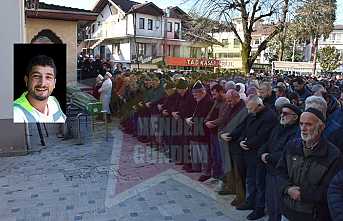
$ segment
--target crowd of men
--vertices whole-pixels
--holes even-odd
[[[343,120],[343,94],[342,79],[318,79],[314,77],[282,76],[266,79],[246,78],[242,77],[229,79],[212,75],[172,76],[160,73],[131,73],[127,71],[119,71],[114,75],[107,72],[104,77],[100,74],[94,87],[94,95],[103,101],[104,109],[120,118],[121,129],[126,133],[136,137],[140,142],[150,144],[165,154],[177,165],[182,165],[182,169],[190,173],[200,173],[198,181],[203,182],[211,178],[221,180],[216,190],[219,195],[236,194],[235,199],[230,203],[238,210],[251,210],[247,220],[255,220],[268,215],[269,221],[292,220],[343,220]]]

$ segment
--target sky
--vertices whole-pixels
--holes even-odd
[[[39,0],[42,2],[58,5],[73,7],[91,10],[95,5],[97,1],[98,0]],[[178,6],[182,8],[183,10],[187,12],[191,7],[192,9],[192,0],[149,0],[154,3],[161,8],[165,8],[168,6]],[[343,0],[337,0],[336,22],[334,23],[338,24],[342,24],[343,26]],[[135,0],[136,2],[140,2],[143,3],[147,1],[143,0]],[[187,3],[183,2],[187,1]]]

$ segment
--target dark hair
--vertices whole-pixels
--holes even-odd
[[[286,92],[286,89],[282,86],[276,86],[275,89],[281,92]]]
[[[293,81],[296,82],[301,85],[305,84],[305,82],[303,78],[299,77],[298,77]]]
[[[45,55],[40,55],[33,57],[29,62],[27,67],[25,75],[29,76],[29,74],[32,70],[33,67],[38,65],[43,66],[49,66],[53,68],[54,72],[54,74],[55,78],[56,76],[57,71],[56,66],[53,59],[52,58]]]
[[[211,89],[211,91],[216,90],[218,92],[222,92],[220,91],[224,92],[225,91],[223,87],[221,85],[217,84],[215,84]]]
[[[291,92],[288,96],[289,99],[292,100],[299,100],[300,99],[297,93],[293,92]]]

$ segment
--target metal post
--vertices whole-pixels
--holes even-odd
[[[80,127],[81,122],[80,118],[83,117],[85,117],[86,121],[88,121],[88,116],[86,114],[80,113],[77,115],[77,123],[78,143],[76,144],[81,145],[85,142],[82,141],[81,134],[81,125]]]
[[[45,146],[46,145],[45,142],[42,132],[40,123],[36,123],[36,124],[38,131],[41,143],[42,146]]]
[[[105,121],[106,135],[106,141],[108,141],[108,136],[109,138],[108,133],[108,123],[107,112],[104,113],[105,117]]]

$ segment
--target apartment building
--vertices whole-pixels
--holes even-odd
[[[165,10],[161,9],[151,2],[143,3],[143,4],[127,0],[99,0],[92,11],[99,14],[96,21],[84,28],[86,32],[86,38],[83,45],[85,52],[91,49],[91,53],[95,55],[98,54],[103,58],[119,62],[130,68],[157,69],[157,64],[162,62],[170,68],[180,68],[195,67],[188,65],[186,58],[208,59],[208,48],[210,44],[202,41],[190,41],[185,37],[183,23],[189,16],[182,10],[178,7],[167,7]],[[181,62],[175,62],[176,58],[183,58]]]

